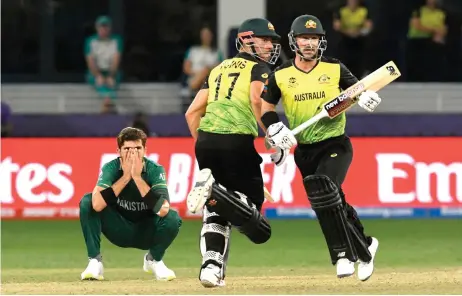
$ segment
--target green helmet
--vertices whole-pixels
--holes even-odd
[[[291,30],[288,35],[290,47],[292,51],[298,53],[301,58],[307,60],[311,60],[320,59],[327,48],[327,41],[325,37],[325,31],[323,28],[322,24],[318,18],[312,15],[303,15],[296,18],[293,22],[291,26]],[[312,57],[305,56],[296,41],[296,37],[303,35],[319,35],[319,41],[316,54]]]
[[[236,39],[236,48],[239,50],[246,46],[250,47],[251,52],[247,52],[251,55],[270,64],[275,64],[280,55],[281,47],[279,43],[278,43],[281,37],[276,33],[273,25],[267,20],[263,18],[251,18],[253,19],[248,19],[242,23],[238,30],[238,35]],[[253,37],[269,37],[273,39],[273,47],[270,53],[269,58],[265,58],[260,56],[262,49],[256,44]],[[256,52],[259,48],[260,53]]]

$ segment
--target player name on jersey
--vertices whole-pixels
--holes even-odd
[[[226,60],[220,65],[220,69],[226,69],[230,68],[239,69],[244,69],[247,65],[247,60],[242,59],[238,60],[230,59],[231,60]]]

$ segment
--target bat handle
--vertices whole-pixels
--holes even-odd
[[[327,115],[327,113],[323,108],[323,111],[319,113],[303,123],[292,130],[293,135],[295,135],[306,129],[306,128],[315,123]]]

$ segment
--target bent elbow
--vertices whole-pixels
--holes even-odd
[[[259,110],[261,109],[262,103],[262,99],[259,97],[252,97],[251,102],[251,103],[253,107],[258,109]]]
[[[188,122],[189,119],[190,121],[193,116],[194,118],[194,114],[195,112],[190,108],[189,107],[185,113],[185,117]]]

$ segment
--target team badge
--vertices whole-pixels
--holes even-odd
[[[320,76],[318,80],[318,82],[323,83],[328,83],[330,81],[330,77],[325,74],[324,74]]]
[[[312,20],[308,20],[305,25],[306,28],[316,28],[317,26],[316,22]]]

